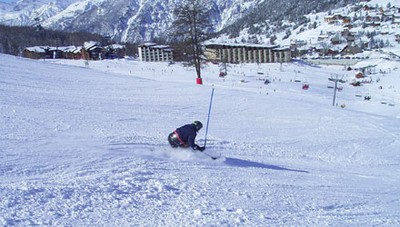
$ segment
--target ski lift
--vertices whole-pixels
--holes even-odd
[[[334,88],[334,83],[331,81],[329,81],[327,85],[327,88]]]

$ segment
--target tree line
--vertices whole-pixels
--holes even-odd
[[[114,42],[111,39],[100,35],[86,32],[67,32],[50,30],[40,27],[16,27],[12,26],[0,25],[0,53],[15,55],[20,55],[25,48],[33,46],[50,46],[54,47],[69,46],[82,46],[84,42],[91,41],[96,41],[101,43],[101,45],[105,46]],[[127,48],[127,55],[133,55],[137,53],[136,45],[130,44],[125,44]]]

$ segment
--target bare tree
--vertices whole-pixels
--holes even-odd
[[[172,25],[172,35],[176,41],[180,43],[180,48],[182,48],[185,54],[186,59],[196,67],[197,78],[201,78],[201,65],[203,60],[204,52],[202,46],[202,42],[208,39],[212,26],[209,20],[209,12],[206,7],[207,5],[207,1],[201,0],[187,0],[175,9],[174,13],[175,19]]]

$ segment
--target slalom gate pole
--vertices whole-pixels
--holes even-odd
[[[207,139],[208,129],[210,117],[211,110],[212,104],[214,93],[214,88],[212,88],[212,90],[210,102],[209,106],[208,115],[206,127],[205,138],[204,147],[206,147]]]

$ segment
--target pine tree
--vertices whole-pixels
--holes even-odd
[[[195,66],[197,77],[201,79],[201,66],[204,54],[202,47],[202,42],[206,41],[209,37],[209,32],[213,28],[209,20],[209,13],[206,7],[206,1],[202,0],[187,0],[181,5],[176,8],[174,12],[175,19],[172,25],[172,34],[176,41],[180,42],[181,44],[180,48],[184,49],[186,53],[187,60]]]

